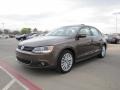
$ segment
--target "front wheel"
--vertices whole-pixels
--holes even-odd
[[[99,55],[100,58],[104,58],[106,55],[106,48],[104,44],[101,48],[101,51]]]
[[[73,53],[72,52],[68,50],[64,50],[60,55],[57,62],[57,70],[62,73],[66,73],[70,71],[72,69],[74,60],[73,55]]]

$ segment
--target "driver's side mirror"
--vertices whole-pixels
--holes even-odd
[[[88,35],[84,34],[77,34],[75,38],[77,40],[79,40],[79,38],[84,38]]]

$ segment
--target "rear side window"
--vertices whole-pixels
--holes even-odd
[[[92,35],[95,36],[101,36],[102,35],[101,32],[100,32],[95,28],[91,28]]]

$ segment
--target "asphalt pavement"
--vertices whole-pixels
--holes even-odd
[[[16,59],[15,54],[15,50],[19,42],[14,39],[0,39],[0,62],[2,62],[14,70],[18,74],[16,75],[10,72],[9,71],[9,69],[5,68],[1,63],[0,66],[3,69],[0,69],[0,88],[4,88],[8,83],[9,82],[14,79],[16,80],[11,86],[11,88],[15,88],[9,90],[14,90],[16,87],[17,89],[16,90],[21,90],[21,89],[17,87],[21,87],[23,89],[28,88],[29,85],[30,86],[34,85],[39,88],[42,88],[42,90],[120,90],[120,77],[119,79],[120,73],[120,44],[110,44],[108,45],[107,54],[105,58],[101,59],[96,57],[85,61],[83,61],[75,65],[71,72],[64,74],[57,73],[56,71],[47,69],[43,70],[39,69],[33,69],[25,67],[17,62]],[[29,82],[31,84],[27,85],[27,84],[23,86],[23,83],[21,78],[17,78],[17,75],[19,75]],[[5,80],[3,79],[4,77],[9,79]],[[10,74],[6,73],[6,72],[7,70]],[[9,75],[13,75],[12,77]]]

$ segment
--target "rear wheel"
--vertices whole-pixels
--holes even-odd
[[[118,44],[119,42],[120,41],[116,39],[115,42],[115,44]]]
[[[64,50],[60,55],[58,59],[57,66],[57,70],[62,73],[66,73],[70,71],[72,69],[74,60],[73,55],[73,53],[72,52],[68,50]]]
[[[101,51],[99,55],[100,58],[104,58],[106,55],[106,48],[104,44],[101,48]]]

